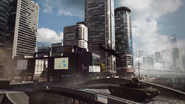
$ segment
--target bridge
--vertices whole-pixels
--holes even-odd
[[[51,82],[46,82],[36,83],[38,82],[32,83],[34,82],[30,83],[23,84],[25,83],[20,84],[16,84],[12,85],[10,89],[5,89],[8,91],[22,91],[26,93],[29,97],[31,102],[32,101],[34,101],[41,102],[43,94],[44,95],[45,101],[47,97],[48,101],[57,101],[57,99],[65,99],[64,95],[70,98],[70,104],[75,104],[73,103],[77,102],[80,104],[85,103],[92,104],[136,104],[137,102],[132,101],[125,99],[113,96],[108,93],[97,92],[93,91],[86,90],[83,88],[88,88],[90,85],[92,88],[92,85],[100,85],[97,87],[104,86],[102,87],[106,88],[106,85],[103,84],[112,84],[116,85],[121,83],[124,82],[129,81],[129,80],[121,78],[101,78],[103,79],[99,79],[91,80],[79,83],[69,83]],[[180,100],[185,99],[185,93],[171,88],[166,87],[156,84],[146,82],[142,82],[154,87],[159,89],[161,93],[160,96],[166,97],[170,97],[170,99],[176,99]],[[56,98],[56,99],[49,99],[51,96],[51,94],[53,94],[52,96],[54,97],[51,98]],[[33,104],[38,104],[40,103],[32,102],[30,103]],[[61,100],[59,101],[63,101],[65,100]]]

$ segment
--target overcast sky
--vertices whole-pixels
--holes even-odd
[[[166,46],[167,42],[167,36],[174,34],[177,34],[178,44],[180,48],[184,48],[185,38],[185,12],[184,14],[185,6],[185,0],[115,0],[115,8],[122,6],[127,6],[132,10],[131,14],[132,18],[132,31],[133,37],[134,51],[141,50],[145,50],[151,54],[157,51],[162,51]],[[63,36],[63,28],[66,26],[74,25],[78,22],[84,20],[84,0],[32,0],[38,4],[40,8],[39,13],[38,35],[37,38],[38,45],[37,43],[37,47],[44,45],[50,45],[50,43],[62,42]]]

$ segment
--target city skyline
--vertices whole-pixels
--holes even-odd
[[[127,1],[129,0],[118,0],[116,1],[115,2],[115,8],[122,6],[125,6],[131,8],[132,12],[131,14],[132,16],[133,40],[134,50],[152,50],[152,48],[156,48],[156,45],[152,43],[158,43],[162,44],[165,40],[167,35],[168,36],[173,34],[177,34],[177,38],[181,43],[184,42],[185,37],[183,34],[183,29],[184,23],[183,19],[184,15],[180,13],[182,12],[185,7],[184,5],[184,1],[180,0],[169,0],[168,2],[164,2],[163,0],[157,2],[141,0],[134,3],[134,1],[133,0]],[[72,2],[74,0],[67,0],[51,2],[52,1],[48,0],[41,2],[37,0],[33,0],[40,5],[40,10],[38,34],[38,46],[46,45],[52,42],[58,42],[62,41],[63,37],[63,27],[73,25],[77,22],[84,20],[84,0],[80,0]],[[161,5],[161,3],[165,5],[166,8],[161,11],[155,8],[163,9],[163,5]],[[47,22],[45,21],[50,21],[48,20],[54,20],[51,22]],[[176,22],[175,23],[172,21],[176,20]],[[135,4],[139,4],[136,7]],[[160,49],[159,49],[155,51],[160,51]],[[147,45],[145,43],[149,42]],[[169,7],[173,6],[173,8]],[[141,48],[146,47],[143,49]],[[69,6],[71,5],[72,7]]]

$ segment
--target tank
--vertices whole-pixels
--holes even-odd
[[[111,95],[118,96],[118,97],[131,99],[138,100],[138,101],[142,100],[142,101],[147,99],[151,99],[159,95],[160,93],[160,91],[158,89],[146,86],[145,84],[138,82],[140,81],[136,78],[134,78],[129,82],[120,84],[119,86],[108,86],[109,92],[110,90]]]

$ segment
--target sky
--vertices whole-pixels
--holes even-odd
[[[167,39],[169,35],[176,34],[177,36],[177,46],[182,49],[182,53],[185,57],[185,49],[183,44],[185,43],[185,20],[184,22],[185,14],[184,12],[185,8],[185,0],[115,0],[114,2],[115,8],[123,6],[129,7],[131,10],[132,22],[133,48],[134,51],[143,50],[148,54],[154,54],[154,52],[161,52],[166,50],[170,50],[169,53],[164,53],[168,56],[163,56],[167,58],[171,53],[173,46],[170,46]],[[39,21],[38,26],[37,43],[37,47],[44,45],[48,45],[48,47],[52,43],[62,42],[63,38],[63,28],[66,26],[75,25],[77,22],[84,21],[84,0],[32,0],[39,5]]]

